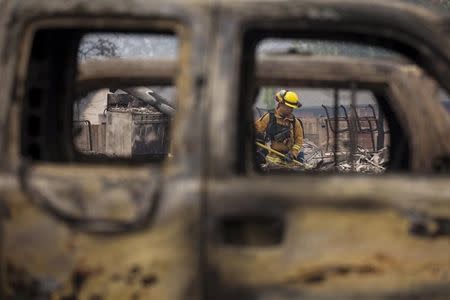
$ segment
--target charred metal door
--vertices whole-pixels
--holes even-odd
[[[37,24],[32,23],[41,15],[43,7],[51,11],[54,4],[48,3],[48,7],[39,5],[39,9],[32,8],[33,16],[26,14],[15,20],[7,31],[14,41],[8,45],[0,45],[18,50],[24,41],[24,51],[8,51],[4,59],[27,67],[18,76],[16,68],[5,69],[8,86],[3,88],[11,93],[2,93],[0,102],[9,106],[14,82],[28,95],[16,98],[8,119],[15,130],[11,136],[3,132],[9,151],[3,158],[2,189],[2,200],[10,213],[8,219],[2,219],[2,250],[0,295],[6,298],[103,299],[196,299],[200,289],[198,256],[203,136],[201,132],[202,121],[198,116],[198,97],[192,79],[204,60],[199,51],[193,51],[204,37],[197,31],[205,20],[199,11],[191,23],[194,29],[181,26],[173,20],[190,19],[192,11],[179,8],[160,13],[160,4],[129,7],[131,11],[118,13],[118,18],[105,18],[105,8],[87,5],[93,12],[91,17],[66,18],[67,15],[83,15],[72,11],[69,5],[54,13],[56,19]],[[95,31],[113,30],[140,31],[151,30],[159,25],[163,27],[175,26],[182,48],[176,76],[183,99],[179,104],[171,144],[174,158],[160,163],[140,162],[117,159],[112,163],[94,159],[90,161],[26,160],[20,152],[20,127],[24,131],[34,126],[24,126],[24,119],[39,116],[51,120],[59,119],[72,123],[71,117],[42,114],[42,107],[48,103],[48,91],[56,90],[45,77],[50,73],[55,78],[69,77],[65,63],[49,63],[67,57],[73,61],[76,54],[52,56],[49,52],[57,45],[64,47],[78,28]],[[126,73],[107,78],[108,83],[136,84],[135,68],[130,67]],[[71,78],[57,86],[62,90],[68,86],[72,89],[76,83],[74,71]],[[30,101],[30,117],[20,111],[17,102],[26,107]],[[161,17],[156,19],[136,18],[136,13]],[[62,39],[57,43],[50,42],[56,31]],[[15,55],[20,52],[31,52],[31,57]],[[111,14],[118,7],[111,4],[107,14]],[[27,77],[40,82],[27,85]],[[23,35],[24,23],[31,24]],[[32,35],[37,31],[44,40]],[[100,73],[93,81],[102,81]],[[53,125],[55,133],[63,129]],[[48,132],[41,130],[37,139]],[[71,139],[71,135],[59,137]]]
[[[203,258],[207,299],[446,299],[450,297],[450,244],[448,227],[450,218],[450,188],[448,175],[433,177],[420,174],[420,167],[415,169],[415,174],[388,174],[377,177],[356,175],[261,175],[253,172],[249,158],[248,135],[240,133],[252,122],[240,123],[241,111],[248,108],[243,102],[251,102],[252,82],[242,80],[249,75],[241,66],[253,63],[250,54],[240,42],[248,24],[261,24],[259,33],[274,32],[282,28],[287,36],[296,30],[313,32],[323,30],[323,34],[331,32],[344,34],[358,28],[358,33],[377,36],[416,50],[415,55],[427,59],[419,61],[446,89],[450,89],[450,47],[439,27],[422,11],[408,7],[404,9],[383,4],[350,2],[341,6],[335,2],[295,4],[288,1],[281,3],[236,5],[219,13],[216,19],[219,34],[215,49],[217,62],[210,67],[212,82],[210,95],[212,111],[209,136],[211,143],[207,191],[204,206],[206,252]],[[435,141],[448,152],[448,142]],[[407,121],[403,126],[414,129],[414,123]],[[410,165],[419,166],[424,163],[417,159]],[[441,123],[436,128],[448,128],[448,124]],[[405,105],[408,100],[403,93],[402,101]],[[421,52],[426,48],[430,53]]]
[[[450,212],[449,198],[450,190],[447,179],[433,180],[396,177],[376,178],[290,178],[281,176],[277,178],[239,178],[211,183],[208,206],[208,290],[211,299],[384,299],[396,298],[443,299],[450,296],[449,281],[449,247],[448,216]]]

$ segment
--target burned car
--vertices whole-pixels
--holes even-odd
[[[360,1],[182,1],[117,3],[111,0],[79,1],[49,1],[0,1],[0,65],[1,140],[2,273],[1,298],[104,299],[134,299],[149,298],[174,299],[200,298],[209,299],[301,299],[382,299],[397,298],[444,299],[449,297],[449,240],[450,188],[448,177],[450,119],[438,93],[450,90],[450,43],[448,39],[448,16],[403,3]],[[298,91],[303,106],[295,116],[303,121],[303,134],[323,152],[318,160],[332,160],[327,173],[312,168],[303,172],[267,172],[256,163],[254,120],[273,108],[273,95],[280,87]],[[121,35],[134,35],[129,44],[138,44],[134,36],[152,35],[164,45],[175,36],[177,51],[172,59],[136,60],[100,61],[89,71],[89,53],[116,53],[101,36],[96,49],[79,48],[88,35],[113,34],[121,46]],[[134,113],[145,105],[121,108],[118,100],[111,111],[122,121],[115,127],[113,117],[102,119],[109,94],[120,89],[126,91],[138,87],[176,88],[169,100],[177,103],[172,117],[145,120],[146,113]],[[81,148],[74,122],[87,120],[95,127],[99,142],[103,125],[121,129],[122,149],[100,156]],[[383,55],[374,59],[298,55],[267,55],[264,49],[285,44],[320,45],[337,52],[343,47],[359,53],[359,46]],[[153,157],[134,157],[135,137],[151,137],[156,128],[167,128],[169,145]],[[385,171],[376,175],[355,173],[361,147],[373,154],[386,147]],[[341,173],[343,158],[351,172]],[[371,105],[373,114],[363,110]],[[111,143],[120,140],[112,134]],[[170,52],[163,45],[160,53]]]

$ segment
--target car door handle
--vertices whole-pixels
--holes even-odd
[[[285,224],[283,216],[275,215],[250,215],[239,215],[223,216],[219,217],[217,223],[218,235],[222,244],[232,246],[274,246],[282,244],[284,238]]]
[[[410,218],[409,233],[415,236],[420,237],[437,238],[446,236],[446,237],[450,236],[450,219],[446,218]]]

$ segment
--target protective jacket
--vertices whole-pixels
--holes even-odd
[[[292,115],[285,117],[281,116],[277,110],[272,110],[265,114],[255,122],[255,126],[257,139],[272,143],[271,144],[271,148],[285,154],[290,151],[296,157],[297,157],[301,149],[303,141],[303,130],[300,121]]]

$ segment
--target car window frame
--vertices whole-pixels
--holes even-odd
[[[450,83],[443,79],[450,77],[450,70],[447,66],[450,61],[450,41],[441,38],[446,33],[438,23],[446,18],[413,5],[395,9],[388,3],[371,4],[364,2],[351,1],[345,5],[334,0],[326,3],[306,1],[293,6],[291,2],[276,3],[271,1],[255,6],[248,2],[232,3],[224,9],[219,9],[217,15],[218,22],[226,22],[227,30],[221,32],[213,54],[218,62],[210,66],[210,73],[215,84],[209,91],[209,97],[214,98],[212,117],[214,123],[209,129],[208,138],[215,141],[210,150],[209,164],[214,164],[216,168],[209,168],[208,173],[218,177],[239,175],[246,168],[238,163],[242,152],[240,141],[234,135],[245,128],[236,125],[231,116],[246,110],[241,105],[242,99],[250,99],[249,95],[242,93],[248,83],[242,79],[249,75],[243,68],[253,57],[248,44],[244,45],[245,38],[251,34],[254,42],[268,37],[281,38],[302,38],[313,39],[319,37],[323,39],[334,36],[335,40],[364,41],[375,46],[379,45],[393,50],[400,49],[420,65],[447,90],[450,90]],[[232,79],[228,82],[219,82],[227,72]],[[227,128],[223,131],[223,124],[227,124]],[[221,136],[217,138],[217,132],[222,132]],[[231,49],[228,41],[233,41]],[[360,24],[355,28],[354,24]]]

